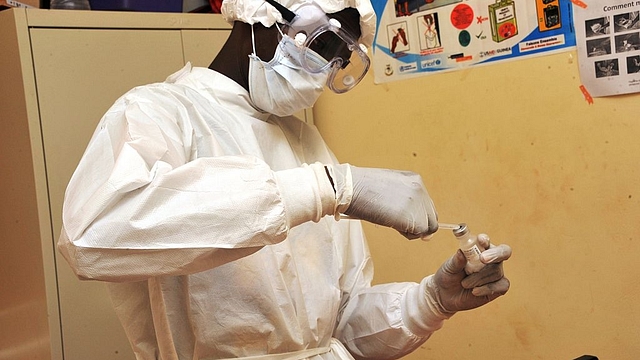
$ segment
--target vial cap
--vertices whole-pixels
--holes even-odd
[[[460,223],[458,228],[453,230],[453,232],[454,236],[459,237],[464,235],[468,233],[469,231],[468,227],[466,223]]]

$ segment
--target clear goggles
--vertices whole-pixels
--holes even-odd
[[[338,19],[329,18],[319,6],[309,2],[297,9],[294,18],[286,23],[284,32],[293,39],[300,50],[300,58],[301,66],[310,73],[317,73],[328,72],[327,86],[335,93],[344,93],[356,86],[366,74],[370,66],[370,60],[367,54],[367,48],[363,45],[358,43],[356,38],[343,29]]]

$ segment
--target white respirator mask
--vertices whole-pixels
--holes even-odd
[[[255,43],[253,54],[249,55],[249,77],[248,81],[250,97],[256,107],[263,111],[279,116],[288,116],[306,108],[312,107],[322,92],[328,76],[328,71],[313,73],[304,70],[300,62],[300,50],[289,36],[283,34],[272,60],[268,62],[262,61],[255,53]]]

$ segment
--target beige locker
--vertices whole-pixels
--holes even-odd
[[[0,86],[0,117],[3,129],[0,144],[0,238],[2,242],[0,261],[0,360],[35,359],[97,360],[134,359],[125,335],[113,311],[104,283],[79,281],[64,260],[54,249],[61,226],[61,207],[66,186],[100,117],[117,98],[134,86],[161,81],[189,61],[195,66],[207,66],[225,41],[231,27],[218,15],[202,14],[130,13],[28,9],[12,9],[0,12],[0,65],[3,71]]]

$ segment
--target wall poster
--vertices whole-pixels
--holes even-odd
[[[375,82],[380,83],[442,71],[448,71],[522,57],[560,51],[576,46],[572,20],[572,6],[570,0],[373,0],[374,9],[378,18],[378,26],[373,53],[373,65]]]
[[[577,47],[581,81],[591,96],[595,97],[640,92],[640,1],[628,1],[610,0],[580,8],[574,9],[574,22],[576,29]]]

